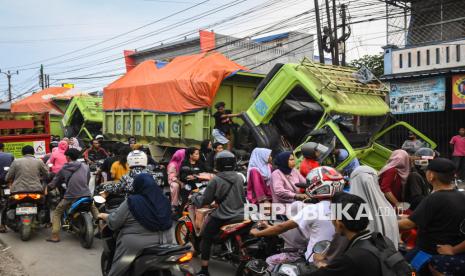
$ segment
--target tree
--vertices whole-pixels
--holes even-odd
[[[358,59],[352,60],[349,65],[353,67],[360,68],[363,66],[367,67],[374,75],[378,78],[384,74],[384,58],[382,54],[378,54],[380,55],[365,55],[362,57]]]

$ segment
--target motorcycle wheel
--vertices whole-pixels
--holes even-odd
[[[247,263],[247,262],[242,261],[237,268],[236,271],[235,275],[238,276],[253,276],[256,275],[252,272],[246,267]]]
[[[101,271],[103,276],[107,276],[109,274],[111,267],[112,263],[111,262],[110,257],[107,253],[103,252],[102,251],[101,260]]]
[[[21,224],[19,228],[20,236],[20,237],[22,241],[26,241],[30,240],[32,231],[32,226],[31,224],[27,225]]]
[[[180,221],[176,223],[175,232],[175,238],[177,243],[182,246],[190,242],[192,246],[193,246],[195,251],[199,252],[199,242],[194,237],[194,233],[192,233],[189,229],[187,225],[184,221]]]
[[[79,234],[78,232],[80,242],[82,247],[87,249],[91,248],[92,244],[93,244],[94,230],[93,224],[91,216],[87,213],[81,213],[78,218],[79,222]]]

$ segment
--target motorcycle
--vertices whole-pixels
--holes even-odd
[[[130,270],[125,275],[131,276],[148,275],[158,275],[162,276],[169,275],[175,276],[188,275],[190,276],[196,274],[189,263],[194,255],[190,250],[191,247],[187,245],[182,246],[170,244],[152,246],[142,249],[131,261]],[[103,251],[101,257],[101,271],[103,276],[107,276],[111,269],[115,252],[116,252],[118,232],[112,231],[106,224],[100,234],[103,241]],[[101,204],[105,204],[105,198],[96,195],[93,199]]]
[[[248,235],[253,224],[250,220],[230,224],[221,227],[220,232],[214,239],[212,250],[212,258],[230,262],[232,264],[237,267],[246,259],[248,258],[246,249],[243,245],[243,238]],[[198,217],[200,213],[196,214],[197,212],[193,206],[190,196],[182,214],[175,227],[175,238],[178,244],[183,246],[189,243],[193,246],[196,252],[200,251],[201,231],[200,224],[204,226],[204,221],[199,224]],[[196,187],[200,190],[204,190],[207,186],[205,184],[201,184]]]
[[[283,263],[278,265],[274,267],[272,271],[268,271],[266,262],[262,261],[252,260],[247,263],[244,271],[248,274],[242,274],[250,276],[253,275],[284,276],[292,276],[307,275],[317,270],[317,266],[313,263],[309,263],[305,257],[303,251],[301,252],[302,258],[295,262],[291,263]],[[314,254],[319,254],[324,255],[328,250],[332,241],[324,240],[316,243],[313,248],[311,256]],[[296,252],[296,250],[292,249],[285,249],[281,252]]]
[[[74,202],[69,209],[64,212],[62,219],[62,229],[69,232],[77,235],[80,241],[81,246],[86,249],[91,248],[93,243],[94,233],[94,226],[92,217],[90,213],[90,209],[93,202],[92,197],[82,197]]]
[[[45,197],[42,192],[19,192],[17,193],[11,193],[9,197],[7,205],[8,205],[7,216],[6,222],[7,226],[15,231],[20,233],[20,237],[22,241],[28,241],[31,237],[33,228],[37,223],[41,224],[46,223],[49,215],[47,211],[44,207]],[[6,193],[7,188],[2,191]]]

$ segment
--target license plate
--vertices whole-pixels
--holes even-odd
[[[37,214],[37,207],[20,207],[16,208],[16,215],[28,215]]]
[[[10,195],[10,189],[5,189],[3,190],[4,194],[5,195]]]

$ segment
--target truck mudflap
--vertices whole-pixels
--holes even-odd
[[[278,152],[292,149],[288,145],[284,145],[282,140],[281,135],[275,126],[271,124],[256,126],[254,124],[245,112],[241,113],[241,117],[249,129],[252,135],[255,140],[257,147],[273,149],[271,150]]]

